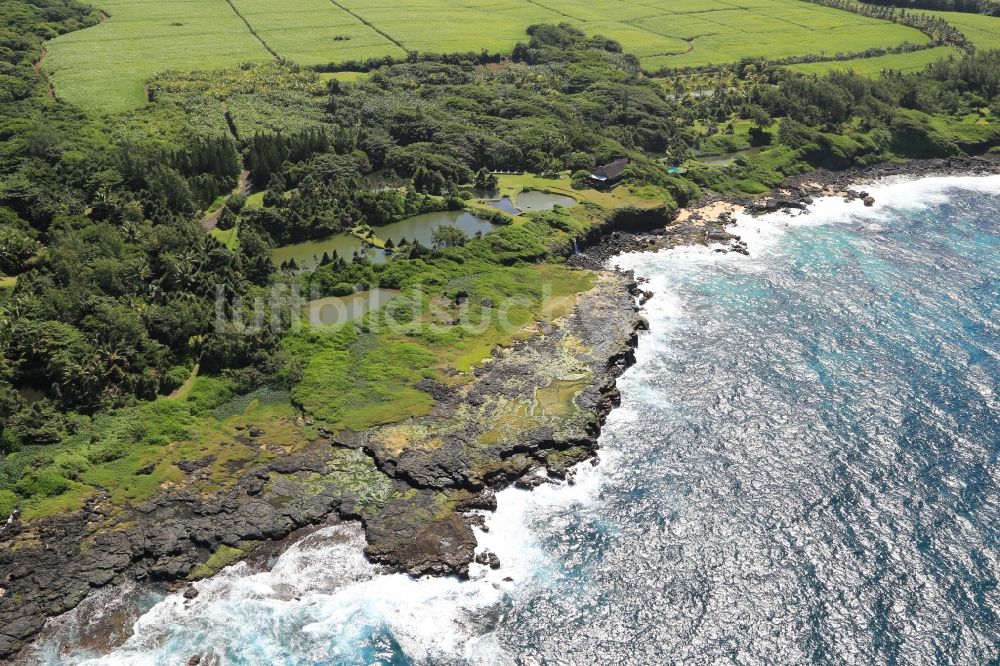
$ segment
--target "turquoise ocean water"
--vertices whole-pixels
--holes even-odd
[[[324,528],[292,548],[263,573],[238,565],[203,583],[194,602],[139,589],[98,594],[79,610],[55,622],[31,660],[49,664],[183,664],[199,653],[203,664],[253,665],[519,663],[778,663],[979,664],[999,659],[1000,634],[1000,177],[927,179],[877,186],[875,208],[823,200],[807,215],[741,219],[737,231],[749,244],[751,257],[699,248],[623,256],[613,262],[648,278],[655,295],[645,308],[652,330],[642,338],[637,364],[619,381],[624,401],[605,427],[599,465],[581,467],[575,485],[504,491],[480,541],[502,559],[499,571],[475,568],[472,581],[420,580],[376,573],[360,554],[364,539],[356,524]],[[113,651],[77,640],[112,612],[130,608],[136,623]]]

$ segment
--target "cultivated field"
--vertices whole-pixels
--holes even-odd
[[[932,62],[952,55],[957,57],[961,55],[958,49],[950,47],[938,47],[919,51],[843,61],[833,61],[797,64],[788,66],[788,69],[805,73],[822,74],[832,71],[843,71],[852,70],[859,74],[872,77],[878,77],[883,70],[892,70],[906,72],[920,70]]]
[[[66,34],[48,43],[44,67],[60,97],[86,107],[109,111],[119,111],[141,105],[145,99],[143,86],[154,73],[171,69],[210,68],[229,66],[247,62],[263,62],[273,58],[224,0],[98,0],[94,3],[113,18],[92,28]]]
[[[509,52],[530,24],[569,22],[592,34],[600,34],[620,41],[626,50],[639,56],[646,69],[722,64],[750,56],[782,57],[814,53],[835,54],[896,45],[903,42],[926,43],[927,37],[915,30],[796,0],[403,0],[376,3],[363,0],[95,0],[111,19],[96,27],[51,40],[44,64],[60,97],[94,109],[119,111],[143,104],[143,85],[153,74],[171,69],[201,69],[281,58],[309,66],[356,61],[383,56],[399,57],[410,51],[438,53],[472,51]]]
[[[1000,17],[992,17],[978,14],[954,12],[927,11],[922,13],[933,15],[943,19],[958,29],[979,49],[995,49],[1000,48]]]
[[[919,70],[935,60],[952,55],[960,55],[957,49],[949,47],[938,47],[920,51],[844,61],[832,61],[789,65],[789,69],[802,72],[820,74],[830,71],[851,69],[861,74],[876,77],[884,70],[911,71]],[[910,10],[916,13],[922,13],[939,17],[956,27],[979,49],[1000,49],[1000,18],[970,13],[933,11]]]

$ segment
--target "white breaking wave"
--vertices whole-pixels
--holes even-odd
[[[473,564],[469,581],[447,578],[414,579],[398,574],[382,574],[363,557],[364,535],[357,522],[326,527],[293,544],[268,571],[254,571],[244,562],[227,568],[215,576],[195,584],[199,597],[186,601],[181,594],[170,595],[138,619],[132,637],[110,655],[95,659],[62,655],[56,663],[95,666],[145,666],[149,664],[186,664],[193,654],[204,654],[202,664],[276,665],[297,663],[375,662],[387,659],[391,644],[372,645],[372,632],[384,632],[411,661],[462,660],[478,664],[506,664],[516,660],[491,632],[490,612],[502,612],[503,602],[545,584],[557,563],[551,560],[536,538],[535,521],[551,521],[559,514],[600,501],[600,490],[620,455],[614,448],[601,448],[599,465],[583,464],[577,467],[575,484],[547,484],[533,491],[510,489],[497,493],[498,511],[486,514],[487,531],[475,530],[480,547],[498,555],[502,566],[496,570]],[[681,300],[671,289],[671,274],[702,264],[723,262],[740,270],[764,270],[763,258],[779,249],[782,236],[798,227],[865,220],[871,225],[888,216],[886,210],[920,209],[946,200],[953,189],[1000,194],[1000,176],[910,179],[865,187],[877,200],[873,209],[837,198],[820,199],[804,214],[739,215],[731,230],[745,241],[752,256],[716,253],[716,247],[689,246],[662,253],[640,253],[618,256],[612,263],[647,277],[656,297],[645,306],[654,328],[638,350],[639,364],[630,373],[656,372],[646,361],[664,351],[665,332],[688,319]],[[609,427],[643,418],[627,401],[609,416]]]
[[[841,197],[825,197],[817,199],[806,211],[778,212],[757,216],[741,213],[734,216],[736,223],[726,229],[746,242],[751,257],[735,253],[723,254],[715,251],[723,244],[707,246],[685,246],[658,253],[643,252],[626,254],[612,259],[611,265],[635,271],[637,275],[648,277],[653,292],[663,293],[670,273],[689,265],[724,262],[745,271],[756,271],[764,269],[758,260],[779,248],[783,235],[796,228],[850,223],[862,220],[871,225],[890,218],[899,211],[920,210],[947,202],[955,191],[1000,194],[1000,175],[984,176],[953,176],[931,177],[914,180],[903,177],[888,179],[874,185],[856,185],[853,189],[866,191],[875,198],[875,206],[866,208],[860,200],[847,202]]]
[[[460,659],[480,664],[507,663],[513,658],[492,640],[482,612],[497,607],[509,593],[545,583],[551,562],[535,540],[531,522],[596,500],[604,477],[600,465],[581,464],[573,485],[563,483],[544,485],[533,491],[510,489],[498,493],[498,511],[485,514],[488,531],[476,530],[479,549],[493,551],[502,563],[497,571],[474,563],[469,581],[431,577],[416,579],[400,574],[383,574],[363,556],[364,536],[360,525],[353,522],[322,528],[290,546],[267,571],[254,571],[245,562],[228,567],[213,577],[193,584],[200,594],[189,601],[179,593],[168,596],[135,621],[132,637],[110,654],[94,659],[83,653],[51,660],[59,648],[41,645],[38,654],[50,655],[47,663],[104,666],[184,665],[193,655],[202,655],[202,664],[239,664],[267,666],[297,663],[368,663],[389,657],[371,644],[373,632],[383,632],[412,661]],[[55,622],[73,623],[72,612]],[[609,452],[603,464],[615,456]]]
[[[988,176],[951,176],[929,177],[915,180],[906,178],[888,179],[874,186],[867,187],[868,191],[875,197],[877,205],[883,205],[902,210],[910,208],[922,209],[934,204],[946,202],[954,190],[990,194],[1000,194],[1000,175]]]

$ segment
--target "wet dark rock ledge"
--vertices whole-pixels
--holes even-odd
[[[614,381],[633,361],[639,331],[647,326],[634,302],[637,288],[630,275],[603,272],[592,290],[580,295],[571,316],[542,324],[531,338],[499,351],[477,371],[474,380],[441,402],[433,415],[364,432],[358,443],[382,472],[408,486],[407,494],[389,500],[381,511],[365,519],[369,558],[415,575],[450,573],[466,576],[476,544],[466,510],[494,508],[494,492],[521,480],[523,486],[535,485],[534,474],[541,471],[562,478],[571,466],[594,455],[604,418],[621,399]]]
[[[456,385],[426,387],[439,401],[430,415],[360,433],[319,431],[297,453],[282,456],[241,473],[230,488],[207,496],[182,486],[162,493],[153,500],[124,511],[104,497],[93,498],[81,512],[29,522],[13,521],[0,532],[0,657],[10,657],[43,628],[47,618],[76,607],[93,588],[121,583],[128,577],[156,581],[168,587],[212,573],[220,567],[265,548],[301,528],[337,519],[360,519],[366,531],[368,557],[392,570],[418,575],[467,575],[477,547],[472,526],[482,519],[472,510],[494,508],[496,491],[515,482],[526,488],[543,481],[536,473],[564,476],[572,465],[593,456],[603,420],[620,399],[614,380],[633,362],[639,331],[646,326],[635,304],[637,288],[630,275],[600,271],[591,290],[579,295],[569,315],[540,323],[532,333],[509,348],[495,349],[492,357]],[[267,442],[266,427],[251,434],[255,442]],[[248,436],[234,432],[234,445]]]

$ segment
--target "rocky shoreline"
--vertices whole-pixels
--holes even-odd
[[[512,484],[531,486],[546,479],[534,473],[544,468],[551,477],[566,477],[571,466],[594,455],[603,420],[620,399],[614,381],[633,361],[639,333],[646,325],[636,307],[637,286],[629,275],[603,271],[590,291],[580,294],[570,315],[541,323],[528,339],[498,350],[475,370],[473,379],[461,387],[428,386],[438,403],[431,415],[358,433],[331,433],[324,430],[302,450],[243,473],[234,487],[209,498],[183,489],[171,490],[124,513],[110,511],[106,497],[98,497],[74,514],[28,522],[12,521],[0,536],[0,656],[12,656],[43,629],[47,619],[76,607],[93,589],[144,579],[173,590],[187,588],[186,580],[210,574],[222,566],[259,551],[301,529],[334,520],[360,520],[366,533],[368,558],[390,569],[415,575],[468,575],[477,544],[472,528],[482,518],[472,510],[495,508],[495,492]],[[269,433],[258,427],[233,433],[234,445],[266,446]],[[480,560],[495,566],[495,555],[480,553]],[[30,664],[30,645],[20,658]],[[191,474],[198,474],[198,461],[191,461]]]
[[[585,254],[571,257],[568,263],[601,271],[594,289],[580,295],[570,316],[540,324],[531,337],[511,347],[498,349],[464,387],[427,386],[438,402],[431,415],[358,433],[320,432],[303,450],[250,470],[230,489],[210,498],[176,489],[120,515],[106,509],[106,498],[94,498],[81,512],[28,523],[11,522],[0,533],[0,658],[13,655],[45,626],[46,619],[75,607],[95,588],[148,578],[172,590],[186,586],[185,579],[213,573],[210,564],[224,564],[219,552],[254,557],[295,532],[332,520],[360,520],[366,533],[368,557],[392,570],[416,575],[467,575],[473,560],[491,567],[499,564],[491,553],[477,553],[473,528],[480,519],[472,510],[495,508],[495,492],[508,486],[531,487],[551,478],[566,478],[572,466],[594,456],[603,420],[620,399],[614,380],[633,362],[639,331],[646,327],[636,304],[649,297],[629,274],[604,270],[610,257],[626,252],[655,250],[690,244],[720,245],[720,251],[747,252],[740,239],[726,230],[736,209],[764,212],[806,207],[818,196],[845,196],[867,206],[864,192],[851,192],[850,186],[890,177],[1000,173],[1000,156],[886,164],[841,172],[819,171],[791,178],[766,196],[739,198],[705,197],[669,220],[662,210],[621,218],[582,242]],[[266,443],[268,432],[252,429],[234,434],[234,441],[250,446]]]
[[[642,230],[617,230],[587,250],[586,256],[572,258],[572,263],[584,267],[597,268],[605,266],[614,256],[631,252],[654,251],[685,245],[720,245],[720,251],[746,252],[745,245],[726,229],[734,221],[732,216],[741,211],[756,214],[805,209],[820,197],[842,197],[849,201],[857,201],[858,205],[870,206],[878,204],[862,187],[893,178],[913,179],[940,176],[967,176],[1000,174],[1000,155],[978,156],[890,162],[840,171],[820,170],[787,178],[781,185],[767,193],[756,196],[705,196],[682,209],[667,226]]]

